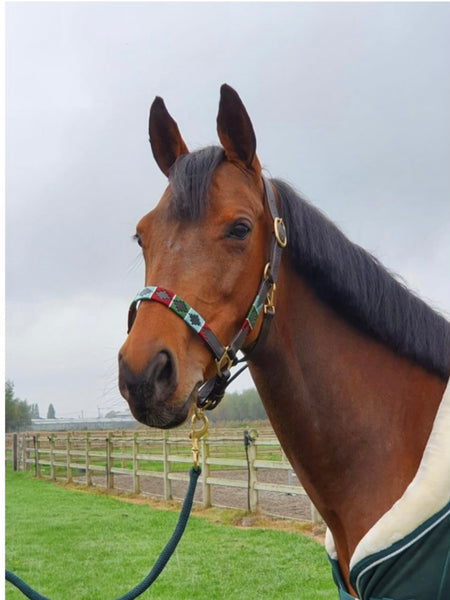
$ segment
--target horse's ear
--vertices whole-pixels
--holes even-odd
[[[155,159],[162,172],[167,176],[171,167],[175,161],[180,155],[190,153],[180,134],[177,124],[168,112],[161,97],[156,97],[151,106],[149,120],[149,134],[152,151]]]
[[[250,119],[243,103],[236,91],[227,84],[221,85],[221,92],[217,122],[217,127],[218,135],[226,154],[228,161],[244,163],[245,167],[257,171],[259,175],[261,168],[259,162],[256,156],[256,139],[253,127]]]

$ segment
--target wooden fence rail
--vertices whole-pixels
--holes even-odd
[[[58,433],[33,432],[6,434],[5,460],[16,470],[33,470],[35,476],[73,483],[80,483],[87,486],[102,485],[109,489],[123,489],[123,481],[116,484],[116,480],[127,478],[129,491],[135,494],[145,493],[146,484],[150,479],[162,481],[162,493],[155,493],[170,501],[174,497],[173,486],[180,482],[187,485],[189,467],[192,463],[191,448],[186,432],[176,435],[165,432],[150,435],[145,431],[134,431],[126,430],[117,432],[86,432],[82,431]],[[247,508],[253,513],[261,508],[261,495],[265,493],[279,498],[279,505],[283,497],[300,497],[303,504],[308,507],[306,517],[315,523],[321,519],[297,480],[276,438],[272,435],[239,436],[234,432],[221,432],[217,431],[200,440],[200,461],[202,472],[199,481],[201,504],[206,508],[217,504],[213,499],[213,490],[220,488],[229,488],[228,496],[232,495],[230,490],[238,488],[247,492]]]

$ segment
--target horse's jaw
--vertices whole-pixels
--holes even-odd
[[[182,425],[189,417],[193,411],[197,395],[196,387],[187,398],[180,404],[174,406],[170,406],[164,403],[155,403],[153,407],[142,411],[136,403],[129,403],[130,409],[135,419],[149,427],[164,429],[171,429]]]
[[[134,418],[141,423],[151,428],[170,429],[182,425],[192,414],[196,403],[198,388],[197,384],[189,395],[183,401],[171,404],[150,398],[144,400],[133,397],[129,398],[125,397]]]

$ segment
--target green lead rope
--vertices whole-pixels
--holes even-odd
[[[151,570],[145,578],[131,590],[116,600],[133,600],[139,596],[150,587],[164,569],[176,548],[184,532],[191,510],[197,482],[201,471],[200,467],[195,468],[191,466],[189,484],[185,499],[174,531],[171,537],[162,551]],[[34,590],[16,575],[6,569],[5,574],[5,579],[11,583],[22,592],[25,596],[31,600],[50,600]]]

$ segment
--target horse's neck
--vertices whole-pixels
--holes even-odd
[[[333,533],[341,564],[347,563],[359,540],[402,494],[417,471],[445,385],[441,380],[412,365],[369,337],[358,332],[320,302],[299,278],[290,277],[289,291],[284,285],[279,285],[278,312],[263,350],[252,359],[251,370],[270,420],[291,463],[303,485]]]

